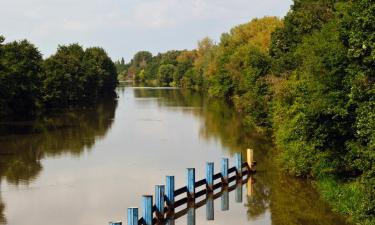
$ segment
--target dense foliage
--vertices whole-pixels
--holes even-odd
[[[3,44],[5,38],[0,37],[0,116],[19,115],[32,115],[41,108],[73,106],[79,104],[93,102],[101,96],[114,93],[114,90],[117,84],[117,74],[115,65],[102,48],[95,47],[84,50],[80,45],[74,44],[66,46],[60,46],[55,54],[45,60],[43,60],[41,55],[37,48],[26,40],[17,42],[18,41]]]
[[[35,111],[38,105],[38,100],[40,96],[40,92],[42,68],[42,57],[38,50],[32,44],[27,41],[14,42],[3,44],[4,38],[0,36],[0,112],[0,116],[18,113],[26,113]]]
[[[374,0],[355,0],[351,1],[339,0],[295,0],[289,12],[282,21],[274,17],[255,19],[248,23],[235,27],[228,33],[224,33],[217,44],[208,38],[202,39],[195,50],[172,51],[149,58],[137,75],[145,81],[155,80],[164,85],[199,88],[207,90],[210,96],[221,97],[231,101],[237,110],[243,113],[245,124],[258,128],[272,130],[278,147],[281,165],[292,175],[315,178],[323,197],[329,200],[337,211],[350,215],[352,220],[361,224],[375,224],[375,217],[375,99],[374,74],[375,12]]]

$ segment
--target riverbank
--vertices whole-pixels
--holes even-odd
[[[130,75],[137,81],[157,80],[160,85],[200,89],[205,91],[211,97],[225,99],[233,104],[235,109],[244,116],[242,122],[247,126],[267,130],[271,130],[277,147],[280,164],[286,173],[299,177],[314,179],[324,198],[329,201],[336,210],[347,215],[349,219],[359,224],[368,224],[375,223],[375,180],[373,164],[375,160],[374,150],[375,128],[375,89],[373,75],[374,28],[374,5],[370,0],[342,1],[304,1],[294,1],[289,13],[282,20],[275,17],[263,17],[235,27],[222,35],[219,43],[215,43],[207,37],[198,42],[198,47],[192,50],[170,51],[156,55],[143,51],[136,54],[124,73]]]

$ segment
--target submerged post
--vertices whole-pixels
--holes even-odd
[[[194,199],[195,195],[195,169],[193,168],[188,168],[187,171],[187,196],[189,200]]]
[[[128,225],[138,225],[138,208],[137,208],[131,207],[133,208],[128,208],[127,215],[127,219]]]
[[[214,167],[214,163],[212,162],[207,162],[206,165],[206,188],[208,192],[212,192],[213,190],[213,183]]]
[[[221,163],[221,170],[222,180],[223,184],[228,184],[228,162],[229,162],[228,158],[222,158]]]
[[[222,211],[226,211],[229,210],[229,193],[227,188],[226,188],[224,189],[223,189],[221,197],[221,209]]]
[[[237,174],[240,178],[242,175],[242,157],[241,153],[236,153],[235,156],[235,165],[237,173]]]
[[[250,169],[252,169],[253,165],[252,167],[253,161],[253,149],[247,149],[247,163]]]
[[[145,224],[146,225],[152,225],[153,219],[153,214],[152,210],[153,206],[153,196],[151,195],[144,195],[142,199],[143,217]]]
[[[156,210],[158,217],[160,217],[164,216],[164,204],[165,186],[163,185],[156,185],[155,188],[155,198]]]
[[[174,209],[174,205],[175,197],[174,199],[175,181],[174,176],[167,176],[166,179],[166,202],[169,211],[173,211]]]
[[[207,194],[206,199],[206,219],[209,220],[214,220],[214,204],[213,193],[209,193],[211,194]]]
[[[187,225],[194,225],[196,224],[196,220],[195,207],[193,206],[194,207],[189,207],[187,213]]]
[[[243,197],[243,188],[241,180],[240,182],[237,182],[235,192],[235,200],[237,203],[241,203],[243,200],[242,201]]]
[[[109,225],[122,225],[122,222],[109,222]]]

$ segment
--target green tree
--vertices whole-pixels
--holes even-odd
[[[0,39],[0,106],[1,110],[0,115],[30,115],[34,113],[40,104],[40,87],[42,67],[42,57],[36,46],[25,40],[19,42],[15,41],[7,44],[2,44],[5,38],[1,36]]]
[[[174,65],[170,64],[165,64],[167,65],[162,65],[159,67],[158,74],[158,80],[161,85],[165,86],[169,86],[169,85],[173,80],[173,74],[174,74],[176,69]]]
[[[77,44],[73,44],[66,46],[59,46],[55,55],[52,56],[45,60],[44,65],[45,74],[44,77],[44,87],[43,91],[45,104],[55,107],[72,105],[79,103],[80,96],[84,96],[84,88],[85,70],[82,66],[82,61],[85,53],[82,47]]]

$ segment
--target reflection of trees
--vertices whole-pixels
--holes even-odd
[[[200,132],[201,137],[205,139],[214,139],[219,141],[231,154],[237,152],[243,151],[244,155],[247,148],[254,148],[254,156],[258,163],[257,170],[255,177],[256,181],[253,185],[253,195],[247,197],[247,203],[246,203],[249,219],[254,218],[263,214],[268,210],[271,210],[272,224],[277,225],[311,225],[315,224],[330,225],[342,225],[346,224],[342,218],[332,213],[330,209],[325,202],[319,200],[319,196],[308,181],[296,179],[285,175],[281,172],[275,158],[276,153],[271,139],[251,128],[245,127],[242,122],[242,118],[225,102],[218,100],[210,100],[196,92],[175,89],[171,90],[149,89],[134,89],[135,97],[152,98],[159,98],[157,101],[161,107],[168,107],[172,106],[181,107],[197,107],[193,110],[183,110],[192,114],[201,119],[202,125]]]
[[[15,184],[22,183],[26,183],[33,179],[38,175],[42,168],[40,161],[43,157],[54,156],[65,154],[80,155],[85,150],[89,150],[94,144],[97,139],[105,136],[113,121],[117,104],[116,99],[110,99],[103,102],[92,108],[73,110],[46,115],[32,122],[20,122],[4,123],[0,124],[0,175],[1,179],[5,178],[9,182]]]
[[[0,224],[5,224],[6,222],[5,216],[3,212],[4,212],[5,206],[3,202],[1,200],[1,196],[0,199]]]

